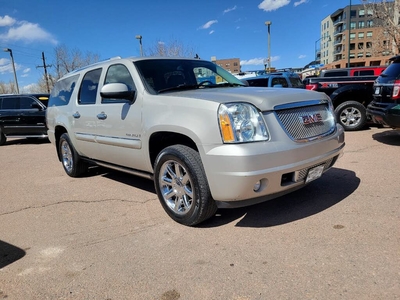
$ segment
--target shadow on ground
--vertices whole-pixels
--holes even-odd
[[[25,256],[26,252],[23,250],[13,245],[7,243],[1,240],[0,241],[0,269],[1,269],[10,264],[20,259]]]
[[[229,209],[219,209],[214,217],[199,225],[199,227],[215,227],[224,225],[237,220],[236,226],[247,227],[268,227],[280,225],[308,217],[323,211],[345,199],[357,189],[360,183],[360,180],[353,171],[336,168],[332,168],[319,179],[313,182],[301,189],[284,196],[255,205],[241,208]],[[153,181],[139,177],[119,172],[111,172],[104,168],[95,168],[91,171],[89,176],[96,176],[100,175],[151,193],[156,194]]]
[[[372,135],[373,139],[381,143],[394,146],[400,146],[400,130],[387,130],[382,132],[376,133]]]
[[[200,225],[199,227],[215,227],[224,225],[228,223],[236,221],[236,226],[245,227],[269,227],[276,226],[296,221],[313,215],[321,212],[335,205],[345,199],[357,189],[361,181],[354,172],[342,169],[333,168],[323,175],[324,176],[301,189],[281,197],[272,200],[248,207],[232,209],[219,209],[214,217]]]

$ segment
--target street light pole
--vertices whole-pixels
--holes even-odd
[[[348,60],[347,67],[350,68],[350,47],[351,43],[350,39],[351,29],[351,8],[352,4],[351,0],[350,0],[349,13],[348,19],[349,17],[348,26],[348,36],[349,34],[348,39]]]
[[[268,70],[269,74],[271,70],[271,63],[270,46],[270,27],[272,23],[271,21],[266,21],[265,24],[268,28]]]
[[[142,41],[142,36],[140,35],[136,35],[136,39],[140,40],[139,41],[140,47],[140,55],[143,56]]]
[[[5,52],[9,52],[10,54],[13,70],[14,74],[14,78],[16,87],[16,91],[18,95],[19,93],[19,88],[17,78],[15,66],[14,60],[12,52],[12,50],[8,48],[4,48],[3,51]]]

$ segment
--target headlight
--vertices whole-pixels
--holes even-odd
[[[264,141],[269,139],[266,125],[263,118],[258,111],[253,105],[246,103],[230,103],[226,104],[221,104],[218,111],[219,122],[223,143],[236,143],[258,141]]]

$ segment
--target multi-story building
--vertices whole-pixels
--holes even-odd
[[[212,57],[211,60],[211,61],[228,71],[233,74],[239,73],[241,71],[240,68],[240,59],[238,58],[223,59],[217,60],[216,57]]]
[[[368,9],[362,4],[345,7],[336,11],[321,21],[321,37],[316,42],[315,48],[316,52],[315,60],[326,68],[337,68],[351,66],[366,66],[387,65],[389,58],[395,54],[396,50],[389,35],[374,17],[372,9]],[[317,42],[320,46],[317,51]]]

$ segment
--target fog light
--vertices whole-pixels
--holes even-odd
[[[256,183],[253,188],[254,193],[255,192],[258,192],[260,190],[261,186],[261,181],[260,181],[256,182]]]

